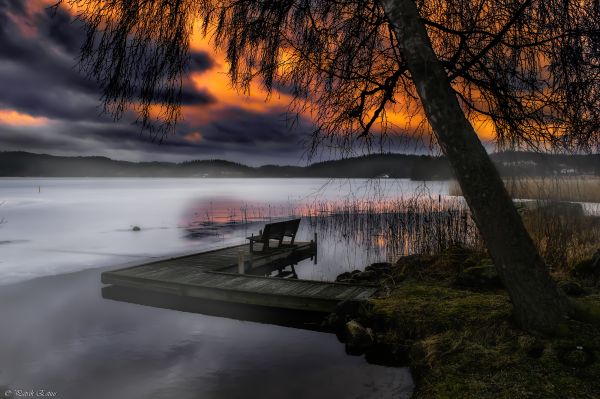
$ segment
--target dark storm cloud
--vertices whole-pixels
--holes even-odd
[[[76,66],[74,60],[79,50],[84,32],[79,22],[73,21],[64,11],[59,10],[54,14],[48,9],[34,18],[38,37],[32,39],[23,36],[16,24],[4,14],[0,14],[0,88],[0,104],[29,114],[51,118],[78,120],[86,119],[93,120],[97,119],[100,112],[99,105],[100,92],[96,84],[82,75]],[[182,94],[182,102],[186,105],[210,104],[216,100],[209,94],[197,91],[190,87],[185,87]],[[203,53],[193,53],[192,57],[195,72],[212,66],[209,55]]]
[[[69,17],[63,12],[58,11],[53,19],[47,11],[36,17],[31,17],[36,28],[37,36],[33,37],[25,36],[11,18],[4,14],[0,14],[0,86],[0,104],[8,108],[12,108],[24,113],[56,119],[80,120],[85,119],[96,119],[99,113],[98,104],[99,91],[96,84],[82,76],[77,69],[72,55],[60,50],[67,48],[71,50],[78,46],[79,28],[76,23],[71,23]],[[24,13],[19,17],[28,18]]]
[[[31,69],[11,62],[1,62],[0,67],[0,104],[7,108],[12,108],[24,113],[36,116],[42,116],[54,119],[81,120],[86,119],[93,120],[97,118],[100,112],[98,98],[98,93],[93,86],[88,86],[89,82],[79,82],[75,75],[70,77],[62,75],[56,79],[48,81],[51,76],[42,75]],[[68,69],[65,73],[71,73]]]
[[[256,165],[268,163],[295,164],[301,161],[302,148],[298,143],[300,137],[287,129],[284,124],[278,125],[268,119],[281,120],[275,115],[262,115],[245,112],[238,109],[229,109],[227,113],[237,113],[238,116],[215,126],[207,126],[199,130],[202,138],[196,142],[187,140],[186,136],[198,131],[197,127],[182,122],[178,134],[167,137],[163,140],[156,138],[152,139],[148,134],[140,132],[139,127],[126,122],[106,123],[83,121],[72,121],[54,122],[47,126],[33,128],[27,127],[12,127],[2,128],[0,135],[0,149],[5,150],[23,150],[63,155],[102,155],[119,159],[180,161],[192,159],[208,159],[221,158]],[[236,125],[248,126],[244,129]]]
[[[80,149],[80,143],[77,143],[67,136],[57,135],[50,129],[44,129],[40,131],[35,131],[25,128],[7,127],[3,127],[1,132],[0,141],[0,145],[3,150],[9,150],[26,149],[35,152],[54,152],[58,150],[63,151],[71,151]]]
[[[61,9],[52,9],[48,8],[42,13],[37,16],[37,21],[36,25],[39,32],[45,35],[48,39],[61,48],[70,55],[76,56],[83,42],[83,28],[79,20],[73,20],[67,12]]]
[[[191,72],[202,72],[211,69],[214,65],[214,61],[206,52],[193,51],[190,55],[190,62],[188,67]]]
[[[278,146],[283,149],[290,148],[297,148],[300,138],[296,130],[292,130],[287,128],[284,114],[280,112],[256,113],[237,108],[229,108],[220,112],[220,116],[217,122],[213,122],[205,135],[205,139],[211,142],[232,145],[230,144],[265,146]],[[251,121],[251,126],[247,123]]]
[[[19,14],[23,14],[25,11],[25,3],[21,1],[1,0],[0,1],[0,21],[2,21],[2,15],[8,13],[6,12],[10,12]]]
[[[302,152],[300,130],[291,131],[287,127],[281,112],[268,109],[262,112],[252,112],[233,106],[220,105],[211,109],[208,121],[191,123],[183,120],[178,128],[178,134],[170,136],[160,142],[141,132],[130,115],[116,122],[101,112],[99,87],[79,71],[75,61],[85,34],[79,21],[74,21],[65,11],[58,9],[54,15],[50,8],[29,16],[24,1],[0,0],[0,109],[13,109],[24,114],[51,119],[46,126],[14,126],[0,125],[0,150],[21,150],[69,155],[104,155],[119,158],[177,160],[200,158],[223,158],[253,164],[277,162],[284,163],[297,163]],[[182,104],[191,107],[206,107],[220,103],[218,94],[196,89],[191,79],[185,79],[182,94]],[[191,73],[204,72],[216,66],[211,56],[204,52],[191,52],[189,69]],[[26,23],[33,33],[24,32],[11,15]]]
[[[180,101],[182,105],[205,105],[217,103],[217,99],[213,95],[208,92],[203,90],[199,90],[194,88],[189,85],[184,85],[182,88]],[[162,99],[166,99],[166,93],[161,93],[163,94],[159,94],[159,102]]]

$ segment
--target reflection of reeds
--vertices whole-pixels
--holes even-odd
[[[431,254],[439,252],[452,245],[460,245],[482,251],[484,246],[464,199],[460,197],[417,195],[417,196],[387,200],[357,200],[325,201],[308,203],[252,204],[242,204],[223,206],[211,203],[206,206],[204,218],[200,217],[204,212],[195,214],[188,220],[187,227],[191,235],[217,234],[218,225],[232,225],[258,223],[267,223],[273,220],[295,217],[303,217],[310,227],[310,237],[314,231],[331,242],[340,242],[348,247],[366,249],[375,258],[393,261],[401,256],[413,254]],[[581,259],[591,256],[600,245],[600,217],[585,216],[579,204],[554,205],[546,203],[522,202],[520,206],[526,226],[548,264],[556,271],[565,270]],[[595,209],[590,205],[585,209],[599,215],[600,205]]]
[[[388,201],[351,201],[339,203],[321,203],[305,210],[311,225],[321,234],[341,237],[350,246],[354,245],[377,251],[388,260],[394,260],[401,256],[412,254],[429,254],[438,253],[452,245],[459,245],[483,251],[484,245],[464,200],[456,197],[430,197],[426,196]],[[566,271],[579,261],[590,257],[600,246],[600,216],[586,216],[580,204],[540,202],[530,204],[523,213],[523,219],[527,228],[548,265],[556,272]]]
[[[505,184],[508,191],[513,198],[526,199],[537,199],[561,201],[596,202],[600,202],[600,178],[594,177],[557,177],[555,178],[522,178],[505,180]],[[457,182],[453,181],[450,185],[449,190],[449,194],[453,196],[461,196],[462,192]]]
[[[383,252],[387,259],[395,259],[400,256],[418,253],[436,253],[451,245],[459,244],[465,246],[481,248],[481,240],[464,202],[460,199],[441,197],[423,197],[403,198],[386,201],[365,201],[323,202],[305,209],[305,215],[311,224],[319,233],[331,236],[336,235],[347,241],[349,245],[356,245]]]

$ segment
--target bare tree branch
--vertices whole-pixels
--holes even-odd
[[[397,126],[390,123],[390,117],[400,112],[407,122],[421,113],[420,104],[392,28],[378,1],[368,0],[176,0],[67,0],[86,24],[87,34],[78,65],[102,86],[105,110],[117,118],[130,111],[135,112],[143,129],[158,139],[173,131],[180,117],[181,88],[189,56],[189,43],[195,23],[201,26],[195,34],[208,36],[225,53],[233,86],[246,92],[255,79],[269,92],[283,87],[294,96],[289,113],[309,115],[315,124],[313,139],[329,148],[345,151],[358,146],[370,147],[373,138],[382,140],[411,129],[410,125]],[[486,118],[493,126],[499,147],[529,147],[587,151],[600,148],[600,29],[600,8],[591,1],[574,2],[525,0],[519,4],[502,0],[421,0],[416,3],[437,56],[442,63],[470,118]]]

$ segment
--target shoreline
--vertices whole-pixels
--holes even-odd
[[[0,357],[5,367],[0,367],[0,387],[13,390],[43,389],[58,392],[57,398],[85,397],[89,399],[112,397],[125,397],[134,399],[179,397],[184,398],[205,397],[229,399],[253,392],[266,399],[276,399],[291,391],[303,397],[345,397],[357,395],[367,398],[409,398],[412,391],[412,379],[407,368],[389,368],[371,365],[361,358],[347,356],[334,335],[292,325],[296,317],[275,324],[273,315],[258,309],[243,308],[215,309],[210,305],[205,313],[191,313],[106,299],[102,297],[101,270],[114,269],[115,265],[32,279],[0,286],[0,313],[2,317],[2,339],[0,343]],[[270,377],[268,383],[264,378],[267,372]]]
[[[552,337],[530,334],[520,329],[512,319],[512,306],[490,260],[482,254],[456,246],[437,255],[414,255],[401,258],[394,264],[373,264],[365,272],[345,273],[339,278],[379,283],[383,293],[380,297],[363,304],[343,304],[327,321],[346,345],[347,351],[384,364],[409,367],[416,385],[412,399],[437,398],[531,398],[560,399],[568,397],[593,399],[600,397],[600,388],[596,380],[600,372],[600,326],[568,320],[569,333]],[[589,279],[596,271],[579,266],[568,278],[559,278],[559,285],[567,295],[583,304],[600,309],[600,284]],[[382,353],[381,348],[386,348],[388,353]]]

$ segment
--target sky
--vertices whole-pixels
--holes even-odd
[[[94,82],[86,78],[75,66],[83,34],[80,23],[64,8],[54,14],[48,7],[55,0],[0,0],[0,151],[19,150],[57,155],[74,156],[99,155],[121,160],[140,161],[181,161],[195,159],[223,159],[252,165],[273,164],[306,164],[304,141],[312,130],[312,122],[305,117],[300,117],[299,123],[291,128],[287,122],[286,111],[290,99],[288,95],[275,90],[267,101],[267,94],[258,83],[252,86],[250,96],[241,95],[230,87],[226,74],[227,66],[219,52],[197,34],[192,42],[192,58],[189,75],[185,79],[183,102],[183,119],[178,125],[176,134],[160,142],[143,133],[134,123],[135,117],[130,114],[117,121],[101,112],[100,91]],[[410,140],[409,146],[394,151],[420,152],[419,145]],[[336,154],[323,153],[321,158],[336,158]]]

